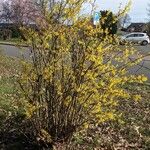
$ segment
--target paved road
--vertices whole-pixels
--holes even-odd
[[[144,46],[136,45],[135,48],[143,54],[147,54],[150,53],[150,45]]]
[[[2,45],[0,45],[0,50],[2,50],[2,53],[9,56],[21,58],[29,59],[30,57],[29,52],[27,48],[24,48],[20,49],[14,46]],[[145,57],[143,61],[138,65],[132,68],[130,71],[131,74],[145,74],[149,79],[150,82],[150,56],[146,57]],[[139,51],[140,51],[141,54],[146,55],[149,53],[150,53],[150,45],[146,46],[135,46],[135,48]]]
[[[6,45],[0,45],[0,52],[5,55],[13,57],[22,58],[29,59],[30,57],[28,49],[26,47],[20,48],[14,46]]]
[[[138,45],[134,47],[138,50],[136,51],[138,51],[144,56],[145,56],[143,59],[143,61],[135,67],[131,69],[133,70],[129,71],[133,74],[143,74],[148,77],[148,78],[150,82],[150,45],[144,46],[140,46]]]

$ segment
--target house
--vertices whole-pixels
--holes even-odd
[[[147,24],[145,23],[132,23],[127,27],[126,32],[147,32],[148,31],[147,26]]]
[[[4,40],[9,39],[12,37],[12,30],[13,24],[11,23],[0,23],[0,38]]]
[[[11,23],[6,23],[0,22],[0,39],[6,40],[7,39],[13,38],[17,38],[21,36],[20,31],[18,26],[15,25],[17,24]],[[37,24],[32,23],[27,26],[27,27],[31,28],[35,30],[38,30],[37,26],[35,25]]]

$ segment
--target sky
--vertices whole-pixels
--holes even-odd
[[[150,3],[150,0],[132,0],[132,4],[131,8],[129,12],[130,18],[131,16],[131,22],[147,22],[148,20],[147,10],[148,8],[148,3]],[[121,2],[124,7],[126,3],[127,5],[128,0],[96,0],[96,2],[98,6],[97,10],[107,10],[107,9],[111,10],[116,13],[117,12]]]
[[[150,0],[132,0],[132,4],[131,9],[129,12],[129,14],[131,18],[131,22],[147,22],[148,20],[147,10],[148,8],[148,3],[150,3]],[[129,0],[96,0],[97,8],[98,12],[100,10],[110,10],[114,12],[115,13],[117,13],[119,7],[122,2],[122,7],[126,5]],[[0,0],[0,2],[2,2],[5,0]]]

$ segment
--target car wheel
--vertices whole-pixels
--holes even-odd
[[[148,41],[144,41],[140,44],[146,46],[148,43]]]

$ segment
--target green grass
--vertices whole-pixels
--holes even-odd
[[[0,75],[1,77],[0,78],[4,77],[8,77],[8,78],[13,76],[18,72],[19,66],[19,60],[18,59],[5,56],[4,56],[0,54]]]
[[[19,38],[12,38],[10,39],[5,39],[7,40],[0,39],[0,43],[3,44],[14,44],[12,45],[22,44],[22,40]]]
[[[4,78],[6,79],[2,78],[0,81],[0,108],[6,111],[9,111],[10,110],[11,102],[12,95],[14,91],[12,81],[10,79]]]
[[[150,84],[131,84],[126,86],[126,87],[133,95],[138,93],[142,95],[142,100],[138,102],[133,100],[121,100],[118,109],[122,114],[121,121],[125,121],[122,124],[117,121],[113,121],[107,122],[96,127],[92,125],[87,132],[82,131],[82,132],[77,134],[74,138],[74,141],[70,144],[77,149],[104,149],[111,149],[115,148],[122,149],[139,149],[148,150],[150,146],[150,110]],[[15,110],[13,106],[13,102],[14,98],[13,95],[16,91],[15,80],[14,75],[18,72],[20,67],[19,60],[1,55],[0,56],[0,123],[2,119],[1,111],[2,109],[9,114],[9,112],[13,112]],[[126,148],[124,147],[126,142]]]
[[[6,93],[7,94],[12,94],[13,92],[13,80],[11,79],[5,78],[3,77],[0,81],[0,95],[2,95]]]
[[[0,37],[0,41],[5,41],[9,42],[7,41],[14,42],[20,42],[21,40],[21,38],[12,38],[4,40],[1,38]]]
[[[11,111],[12,110],[13,96],[16,91],[16,85],[15,87],[16,83],[14,82],[16,82],[14,77],[17,73],[19,69],[19,60],[12,58],[1,55],[0,56],[0,110],[9,111]]]

